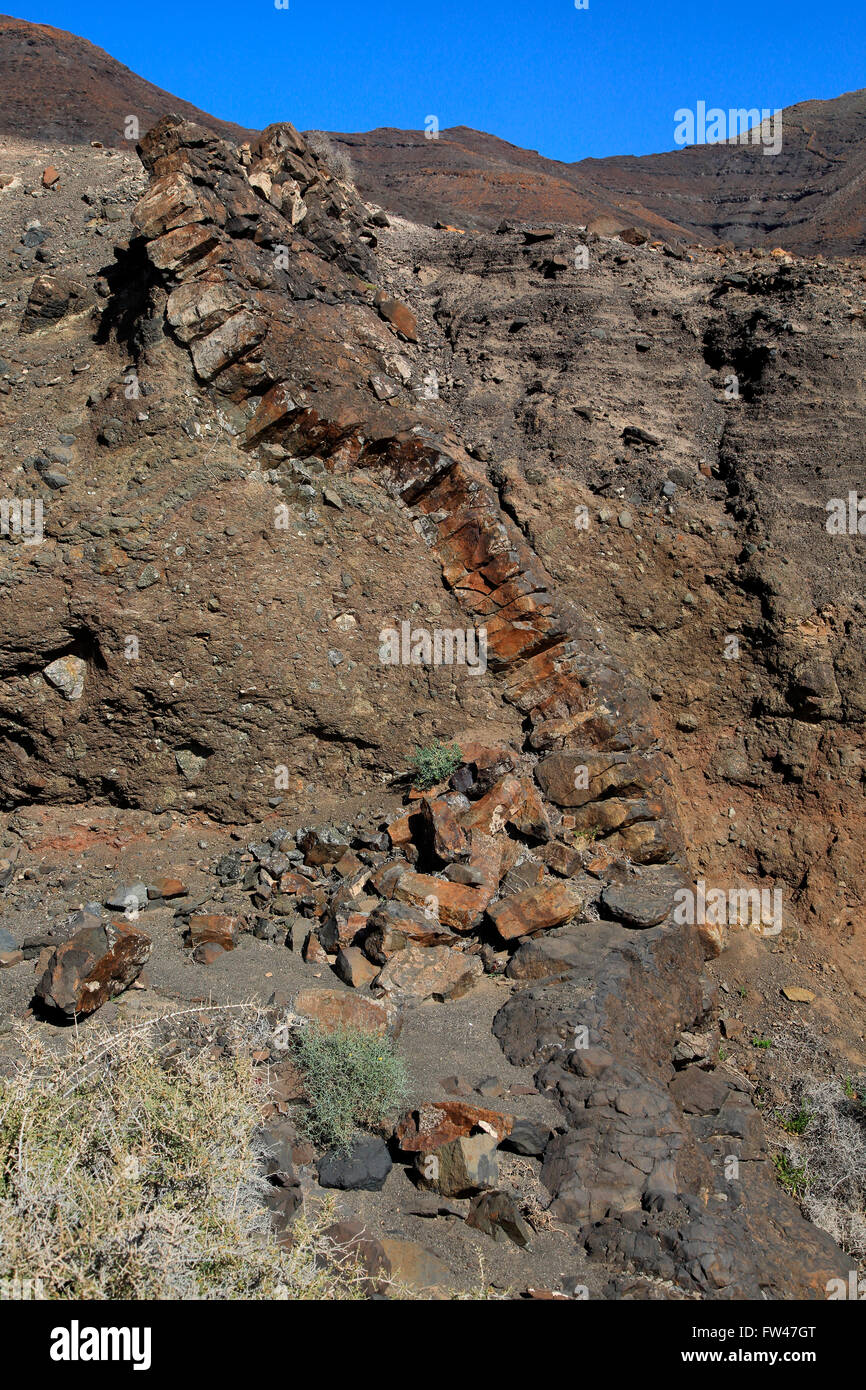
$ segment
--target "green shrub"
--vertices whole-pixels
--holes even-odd
[[[414,782],[420,789],[427,789],[447,780],[460,765],[462,760],[462,753],[458,745],[454,744],[447,745],[440,742],[436,742],[424,748],[416,748],[411,767]]]
[[[348,1149],[361,1128],[371,1130],[400,1105],[409,1091],[405,1065],[388,1039],[344,1027],[329,1032],[312,1023],[295,1034],[295,1053],[304,1078],[308,1107],[299,1117],[299,1124],[312,1142],[331,1148]]]

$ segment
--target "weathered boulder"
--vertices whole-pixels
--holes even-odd
[[[92,1013],[109,999],[122,992],[134,982],[151,953],[153,943],[144,933],[125,923],[112,922],[85,927],[53,952],[36,988],[37,997],[49,1008],[57,1009],[69,1019]]]

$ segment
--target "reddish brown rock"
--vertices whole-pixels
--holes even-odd
[[[428,1152],[454,1140],[480,1132],[492,1134],[499,1143],[510,1133],[513,1125],[513,1116],[485,1109],[460,1100],[451,1100],[440,1102],[428,1102],[406,1113],[395,1127],[395,1134],[403,1152]]]
[[[459,949],[447,946],[420,947],[412,945],[397,953],[388,961],[376,980],[376,992],[381,991],[387,995],[422,1000],[430,998],[442,1000],[460,998],[483,976],[483,966],[479,956],[466,954]]]
[[[335,965],[335,970],[338,976],[347,984],[355,988],[362,988],[373,981],[379,973],[378,967],[370,962],[359,947],[349,946],[340,950]]]
[[[551,837],[550,824],[538,790],[529,779],[508,774],[495,784],[488,793],[473,805],[460,819],[464,830],[478,830],[488,835],[495,834],[508,825],[530,838],[545,842]]]
[[[144,933],[124,923],[112,921],[83,929],[54,951],[36,988],[37,996],[50,1008],[58,1009],[69,1018],[92,1013],[109,999],[125,990],[137,977],[151,953],[152,942]]]
[[[304,961],[309,964],[322,965],[328,965],[328,957],[315,932],[310,931],[305,940],[302,953]]]
[[[372,1034],[395,1036],[399,1028],[398,1016],[393,1008],[385,1002],[354,994],[343,990],[323,988],[309,988],[299,991],[294,1006],[297,1013],[314,1021],[322,1028],[331,1031],[342,1027],[355,1029]]]
[[[577,914],[584,906],[584,898],[569,880],[539,885],[509,898],[502,899],[488,908],[488,916],[503,940],[511,940],[561,925]]]
[[[55,188],[60,183],[60,175],[57,169],[53,166],[47,166],[44,170],[42,176],[42,186],[47,189]]]
[[[370,915],[363,941],[363,949],[371,960],[381,965],[409,944],[424,947],[447,944],[458,939],[450,929],[425,915],[423,911],[406,903],[392,901],[380,904]]]
[[[147,885],[148,897],[152,899],[170,899],[187,895],[188,889],[179,878],[171,877],[157,877],[149,881]]]
[[[189,922],[189,939],[193,947],[206,942],[214,942],[227,951],[235,948],[241,928],[241,922],[239,918],[223,914],[191,915]]]
[[[417,322],[415,317],[406,305],[396,300],[385,297],[377,299],[376,306],[383,317],[405,338],[413,342],[417,342]]]
[[[468,849],[468,842],[466,833],[461,827],[454,812],[445,799],[425,797],[421,803],[421,816],[426,834],[435,856],[444,863],[450,863],[462,857]]]
[[[490,898],[489,890],[454,883],[434,876],[407,871],[402,874],[394,890],[394,896],[398,899],[423,908],[432,922],[439,922],[458,932],[468,932],[479,923]]]

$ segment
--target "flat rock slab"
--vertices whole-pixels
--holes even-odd
[[[685,879],[677,869],[664,869],[660,871],[646,870],[640,877],[631,879],[627,882],[614,882],[607,885],[602,894],[601,901],[607,915],[632,928],[646,929],[661,923],[673,909],[676,890],[684,885]]]
[[[391,1277],[398,1284],[405,1284],[420,1292],[444,1292],[454,1283],[454,1277],[446,1264],[434,1254],[416,1242],[384,1237],[380,1242],[391,1265]]]
[[[502,939],[507,941],[536,933],[563,924],[582,910],[584,903],[583,895],[568,880],[542,884],[511,897],[502,899],[487,909],[488,916]]]
[[[432,923],[438,922],[458,932],[467,932],[479,923],[490,897],[489,890],[464,885],[431,875],[419,874],[412,871],[405,871],[400,876],[393,891],[394,898],[408,902],[427,911]]]
[[[399,1029],[399,1020],[394,1010],[384,1002],[337,989],[319,988],[308,988],[300,990],[295,1000],[294,1008],[297,1013],[313,1021],[328,1032],[343,1028],[354,1028],[366,1033],[395,1036]]]
[[[375,987],[389,995],[403,996],[417,1000],[458,998],[469,990],[484,974],[481,958],[444,945],[430,947],[410,946],[392,956],[378,976]]]

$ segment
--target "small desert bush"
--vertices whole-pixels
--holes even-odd
[[[460,765],[462,760],[462,753],[458,745],[436,742],[425,747],[416,749],[411,765],[411,771],[414,783],[421,789],[427,789],[447,780]]]
[[[332,174],[340,181],[354,185],[355,175],[351,158],[346,150],[335,144],[325,132],[314,130],[306,132],[305,138],[309,147],[316,156],[325,163]]]
[[[346,1151],[361,1130],[374,1128],[401,1105],[408,1093],[406,1066],[389,1039],[344,1027],[329,1032],[313,1024],[298,1031],[294,1040],[295,1056],[304,1077],[307,1106],[298,1116],[299,1126],[313,1143]]]
[[[814,1038],[806,1031],[790,1027],[778,1044],[795,1077],[792,1089],[793,1117],[779,1125],[789,1135],[776,1162],[777,1173],[784,1185],[798,1197],[807,1216],[830,1235],[859,1262],[866,1262],[866,1077],[854,1081],[835,1072],[832,1058],[824,1056]]]
[[[272,1234],[256,1131],[261,1119],[263,1088],[243,1041],[246,1017],[235,1027],[236,1047],[191,1049],[169,1044],[148,1026],[75,1043],[61,1054],[47,1050],[32,1024],[17,1030],[17,1060],[0,1075],[0,1283],[42,1287],[44,1297],[69,1300],[162,1299],[352,1299],[365,1297],[364,1275],[355,1264],[334,1269],[324,1228],[334,1217],[326,1203],[313,1219],[302,1213],[294,1225],[292,1249],[278,1246]],[[254,1011],[252,1027],[259,1030],[262,1016]]]

